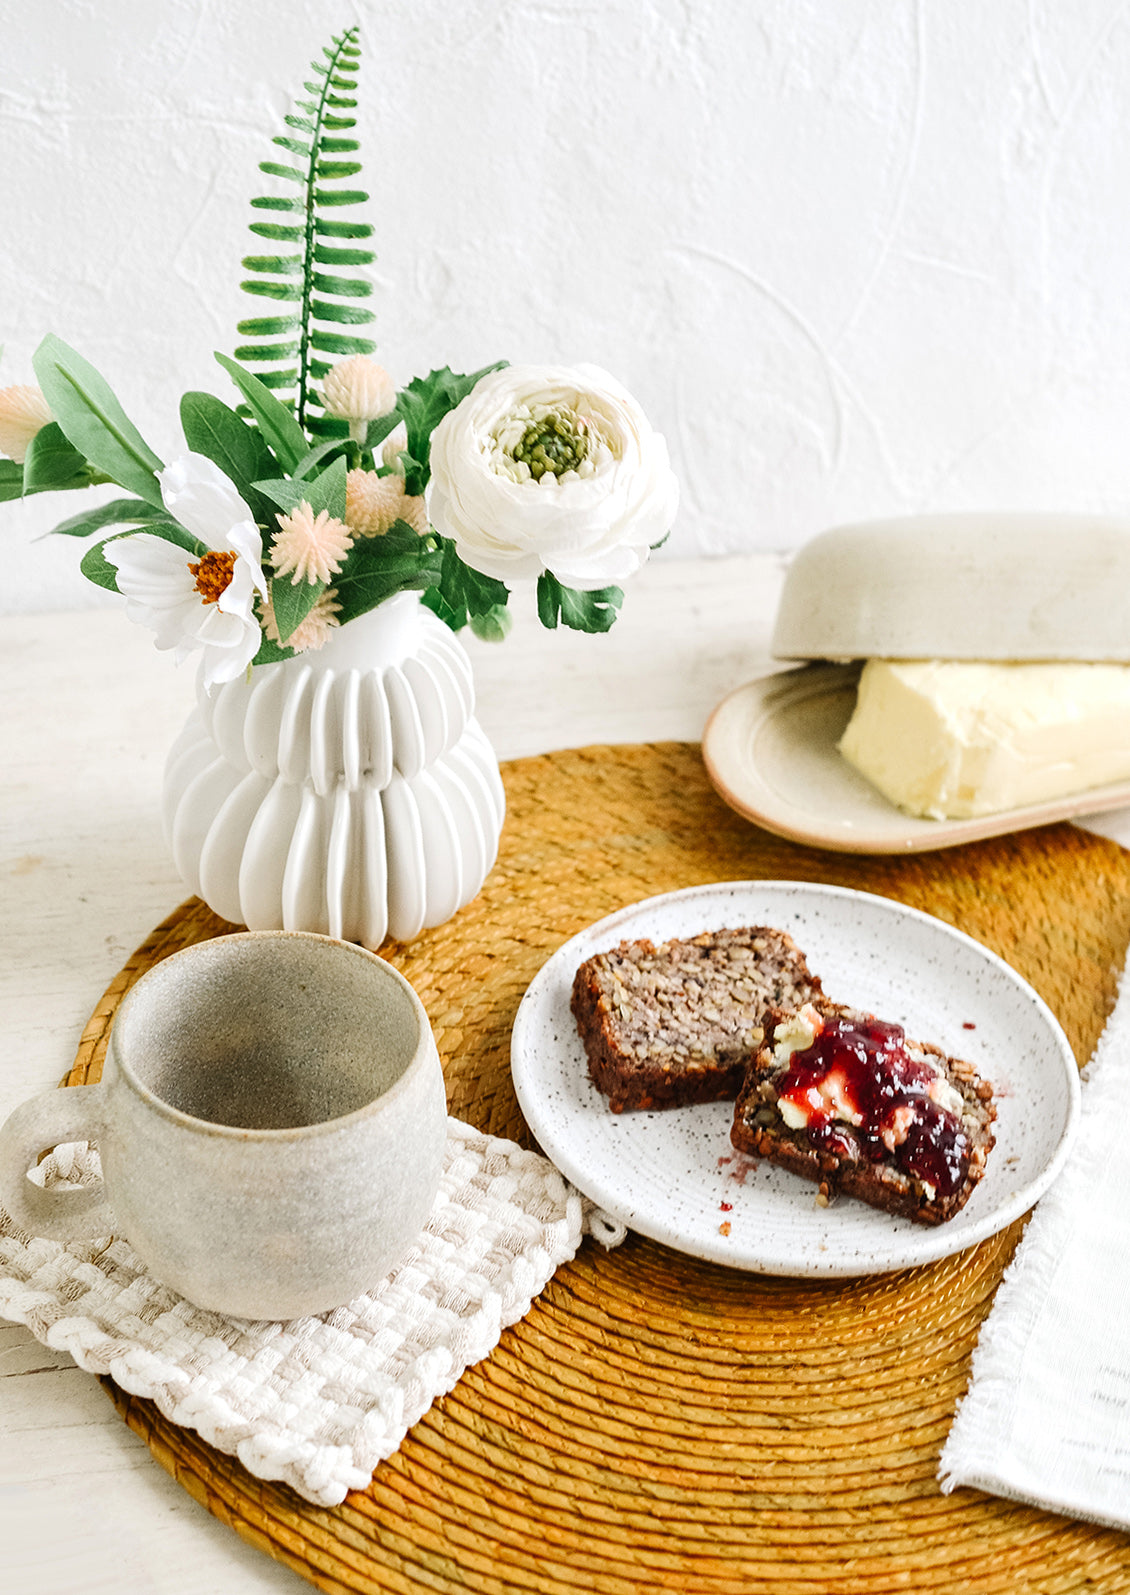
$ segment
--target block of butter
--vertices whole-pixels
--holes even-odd
[[[963,661],[870,659],[862,670],[854,713],[838,746],[842,755],[890,801],[911,815],[940,819],[967,819],[1055,799],[1130,777],[1130,665],[1065,662],[980,663]]]

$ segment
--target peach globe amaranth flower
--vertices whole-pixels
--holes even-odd
[[[30,443],[40,430],[54,419],[45,397],[39,387],[34,385],[15,385],[0,389],[0,452],[17,463],[23,464]]]
[[[322,390],[323,407],[329,416],[349,422],[351,439],[358,442],[364,442],[369,422],[385,416],[396,407],[396,388],[385,369],[366,355],[354,355],[334,365],[323,379]]]
[[[304,499],[292,512],[278,514],[279,531],[274,534],[269,560],[277,576],[292,573],[292,584],[304,581],[312,584],[320,582],[328,584],[334,574],[340,573],[341,563],[352,544],[352,535],[349,527],[323,510],[316,515],[310,503]]]
[[[398,474],[381,475],[359,469],[348,472],[346,483],[346,521],[354,532],[367,537],[384,535],[397,520],[403,520],[422,537],[429,528],[424,497],[405,493],[405,477]]]

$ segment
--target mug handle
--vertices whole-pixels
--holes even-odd
[[[96,1140],[105,1128],[104,1086],[100,1083],[52,1090],[30,1099],[15,1109],[0,1128],[0,1203],[20,1230],[59,1241],[87,1239],[111,1234],[114,1224],[102,1182],[76,1190],[43,1189],[27,1178],[28,1169],[42,1153],[63,1142]]]

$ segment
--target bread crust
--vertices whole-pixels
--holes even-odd
[[[734,1148],[815,1182],[819,1187],[818,1199],[826,1203],[841,1195],[855,1198],[881,1210],[926,1225],[943,1224],[963,1208],[983,1176],[995,1139],[992,1126],[997,1115],[991,1086],[968,1061],[947,1055],[934,1044],[908,1039],[906,1045],[913,1056],[932,1061],[948,1083],[960,1093],[963,1102],[961,1122],[969,1144],[968,1168],[961,1186],[950,1195],[935,1194],[889,1158],[875,1163],[863,1154],[851,1126],[838,1126],[857,1153],[852,1157],[814,1146],[803,1129],[791,1129],[781,1116],[772,1080],[784,1068],[772,1054],[778,1026],[794,1017],[795,1010],[772,1008],[765,1014],[764,1041],[752,1059],[736,1104],[731,1139]],[[823,1017],[839,1016],[859,1022],[875,1016],[819,997],[812,1004]]]
[[[692,938],[671,940],[658,946],[646,939],[624,942],[583,962],[574,977],[571,1006],[587,1056],[590,1076],[614,1112],[666,1108],[737,1098],[747,1063],[762,1041],[762,1016],[770,1003],[798,1005],[821,993],[820,981],[808,968],[804,955],[787,933],[771,927],[738,927],[706,932]]]

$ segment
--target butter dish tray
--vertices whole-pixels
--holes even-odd
[[[511,1037],[511,1071],[520,1107],[541,1149],[576,1187],[632,1230],[692,1256],[751,1272],[810,1278],[850,1278],[936,1261],[990,1237],[1027,1211],[1058,1174],[1077,1124],[1080,1096],[1076,1059],[1058,1022],[1031,986],[989,949],[935,917],[874,894],[819,883],[736,881],[685,888],[626,906],[574,936],[544,963],[519,1005]],[[734,1150],[730,1140],[732,1102],[615,1114],[589,1078],[586,1057],[569,1004],[578,965],[594,953],[643,936],[657,943],[723,926],[771,924],[792,934],[834,998],[874,1011],[971,1062],[993,1084],[997,1102],[996,1139],[985,1177],[960,1213],[938,1227],[923,1226],[843,1197],[821,1208],[812,1183]]]
[[[836,748],[853,711],[861,664],[814,664],[761,676],[736,689],[718,704],[706,725],[702,743],[703,759],[712,784],[730,807],[764,829],[790,840],[835,851],[866,853],[911,853],[939,849],[1069,819],[1105,813],[1130,806],[1130,781],[1099,787],[1051,801],[966,820],[934,820],[912,817],[894,806],[843,759]]]

